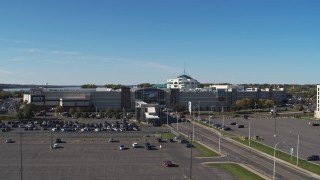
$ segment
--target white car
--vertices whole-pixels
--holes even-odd
[[[132,145],[133,148],[137,148],[138,147],[138,143],[136,142],[135,141]]]

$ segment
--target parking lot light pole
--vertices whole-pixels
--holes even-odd
[[[249,134],[248,138],[249,142],[249,147],[251,147],[251,122],[250,124],[251,121],[249,119]]]
[[[167,110],[167,126],[168,124],[168,120],[169,116],[168,111],[168,107]]]
[[[20,137],[20,174],[21,180],[23,180],[23,168],[22,163],[23,165],[22,160],[22,134],[25,134],[23,133],[19,133]]]
[[[297,161],[296,166],[298,166],[299,154],[299,135],[298,133],[297,146]]]
[[[179,128],[178,123],[179,125],[178,120],[178,112],[176,112],[177,124],[177,133],[179,133]]]
[[[222,133],[220,128],[219,141],[219,153],[221,156],[221,133]]]
[[[192,159],[193,154],[192,150],[193,148],[193,144],[192,141],[194,140],[191,140],[195,137],[191,137],[193,138],[190,138],[191,143],[190,141],[191,145],[190,152],[190,172],[189,179],[192,180],[192,169],[193,159],[192,161],[193,157]],[[192,133],[190,133],[190,136],[192,136]]]

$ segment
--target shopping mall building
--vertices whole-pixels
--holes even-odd
[[[254,88],[244,89],[243,86],[233,85],[211,85],[210,87],[202,88],[197,88],[199,82],[186,75],[182,75],[174,79],[167,80],[166,87],[152,87],[148,88],[128,87],[122,87],[121,89],[115,90],[108,88],[83,89],[79,88],[44,88],[32,89],[29,94],[24,94],[24,101],[35,104],[38,108],[48,110],[57,106],[63,106],[67,110],[72,107],[79,107],[83,109],[94,111],[104,111],[109,108],[130,110],[135,109],[137,119],[149,119],[156,118],[162,108],[169,108],[173,105],[179,105],[184,106],[188,109],[190,101],[193,108],[197,107],[203,110],[220,110],[221,108],[228,109],[237,100],[246,98],[255,99],[270,99],[277,103],[282,103],[286,98],[287,92],[283,89],[264,89]]]

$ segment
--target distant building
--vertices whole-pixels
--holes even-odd
[[[167,88],[176,89],[193,89],[198,88],[198,87],[200,84],[197,80],[192,78],[191,76],[187,75],[184,73],[183,75],[179,75],[177,78],[173,79],[168,79],[167,82]]]
[[[317,96],[316,105],[316,109],[314,113],[314,117],[316,118],[320,118],[320,85],[317,85]]]

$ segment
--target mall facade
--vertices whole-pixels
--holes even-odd
[[[138,119],[153,118],[158,114],[162,108],[170,108],[174,105],[178,105],[185,106],[187,110],[190,102],[191,102],[192,106],[191,108],[199,108],[202,110],[209,110],[218,111],[222,109],[222,108],[227,109],[237,100],[246,98],[255,99],[270,99],[279,104],[283,102],[286,98],[286,92],[282,89],[252,89],[242,90],[235,86],[226,85],[226,86],[217,85],[208,88],[182,89],[160,88],[151,88],[123,87],[117,90],[106,88],[86,89],[46,88],[32,89],[29,94],[24,94],[24,101],[31,103],[36,105],[38,109],[47,110],[59,106],[63,106],[65,111],[72,107],[80,108],[87,111],[91,111],[95,112],[104,111],[109,108],[116,109],[135,110]]]

